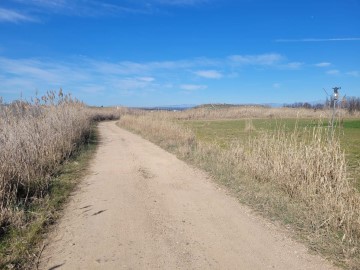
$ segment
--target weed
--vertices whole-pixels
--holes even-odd
[[[59,180],[59,175],[66,175],[63,170],[69,169],[68,160],[77,155],[84,145],[90,146],[93,134],[92,129],[94,121],[114,119],[118,119],[124,109],[100,109],[90,108],[68,95],[64,95],[61,90],[59,93],[49,92],[40,99],[36,98],[30,102],[24,101],[17,101],[10,104],[4,104],[0,102],[0,235],[0,266],[23,268],[27,259],[32,258],[32,249],[42,229],[56,217],[55,213],[73,188],[75,182],[71,180]]]
[[[217,181],[228,187],[238,196],[241,201],[248,204],[267,216],[281,220],[285,224],[290,224],[298,234],[311,248],[320,252],[334,261],[351,269],[357,269],[360,264],[360,194],[354,187],[349,176],[346,157],[337,134],[329,140],[327,128],[321,123],[315,124],[311,118],[309,123],[294,123],[290,128],[280,124],[274,126],[269,129],[258,128],[257,125],[261,119],[256,119],[246,125],[243,120],[227,121],[198,121],[188,126],[184,120],[191,114],[184,111],[184,115],[161,112],[126,115],[119,121],[119,125],[141,134],[166,149],[210,172]],[[205,138],[209,135],[200,132],[212,125],[222,125],[226,126],[239,122],[235,137],[225,145],[220,141],[211,139],[199,140],[192,130],[191,125],[196,126],[196,133]],[[255,126],[256,137],[248,134],[245,126]],[[226,132],[222,129],[214,131],[214,136],[218,136],[218,132],[231,133],[230,127]],[[201,118],[202,109],[192,114]],[[174,118],[182,120],[177,122]]]

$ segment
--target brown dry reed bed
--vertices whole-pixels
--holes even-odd
[[[40,99],[36,98],[30,102],[24,101],[17,101],[9,105],[3,104],[0,99],[0,238],[11,227],[20,228],[28,222],[26,218],[26,211],[31,207],[31,203],[44,197],[49,190],[53,173],[57,172],[59,166],[71,156],[78,149],[80,145],[86,142],[90,135],[92,122],[96,120],[111,120],[119,117],[119,111],[108,109],[90,109],[81,102],[59,91],[59,93],[49,92]]]
[[[293,229],[298,237],[308,245],[311,249],[321,253],[337,264],[350,269],[360,269],[360,197],[359,192],[355,190],[348,175],[344,151],[340,147],[339,137],[331,136],[321,123],[317,127],[305,129],[296,128],[290,133],[283,127],[279,127],[275,132],[264,132],[246,141],[234,141],[228,149],[212,143],[199,142],[192,131],[177,123],[174,119],[197,118],[203,118],[201,109],[200,113],[192,111],[185,112],[183,117],[181,113],[163,112],[135,113],[123,116],[118,125],[136,132],[151,140],[166,149],[210,172],[218,181],[227,186],[238,196],[241,201],[250,205],[265,215],[278,220]],[[253,110],[249,113],[242,113],[246,118],[250,115],[259,117],[265,113],[261,110],[257,113]],[[225,113],[224,118],[235,116]],[[292,116],[300,114],[292,112]],[[210,118],[216,117],[211,113]]]
[[[250,118],[318,118],[322,118],[330,114],[331,109],[319,110],[310,109],[302,108],[274,108],[263,106],[236,106],[224,108],[212,107],[196,108],[180,112],[171,113],[171,115],[167,114],[169,117],[178,119],[189,120],[212,120],[227,119]],[[351,113],[344,109],[337,109],[337,117],[360,117],[360,112],[358,111]]]

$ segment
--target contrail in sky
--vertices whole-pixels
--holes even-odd
[[[276,42],[323,42],[340,41],[360,41],[360,37],[355,37],[351,38],[331,38],[325,39],[313,38],[295,39],[278,39],[274,41]]]

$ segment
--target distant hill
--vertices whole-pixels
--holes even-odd
[[[206,108],[221,109],[225,108],[240,107],[270,107],[266,105],[256,104],[231,104],[221,103],[217,103],[215,104],[204,104],[193,107],[196,108]]]
[[[155,110],[174,111],[181,111],[193,108],[197,105],[193,105],[184,104],[180,105],[173,105],[163,106],[145,107],[137,107],[133,109],[150,110],[152,111]]]

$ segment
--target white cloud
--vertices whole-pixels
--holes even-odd
[[[223,77],[223,75],[219,72],[215,70],[201,70],[199,71],[193,72],[197,75],[204,78],[213,79],[219,79]]]
[[[199,63],[197,59],[193,59],[191,60],[165,61],[145,62],[142,63],[138,62],[125,61],[119,62],[109,62],[90,60],[85,60],[95,69],[100,71],[104,73],[117,74],[142,74],[151,72],[157,70],[168,70],[185,69],[194,67],[198,65]]]
[[[76,65],[73,63],[62,63],[51,61],[46,62],[36,59],[8,59],[0,57],[0,70],[1,92],[13,93],[10,99],[19,97],[21,92],[24,98],[30,97],[34,95],[37,90],[40,94],[50,90],[57,90],[62,87],[65,91],[70,91],[78,98],[83,87],[90,84],[100,87],[103,83],[102,81],[97,81],[99,76],[95,76],[91,71],[85,69],[81,66]],[[6,99],[6,94],[3,95]]]
[[[36,89],[38,89],[38,87],[37,83],[33,81],[26,78],[10,78],[2,76],[0,76],[1,83],[0,94],[0,95],[13,94],[17,95],[16,98],[21,96],[19,94],[31,91],[31,94],[34,94]]]
[[[117,88],[122,89],[132,90],[132,89],[136,90],[137,89],[141,89],[145,88],[149,86],[150,82],[141,80],[142,79],[134,78],[123,78],[121,79],[116,79],[112,80],[112,85]]]
[[[236,64],[245,65],[263,65],[268,66],[273,65],[278,63],[285,58],[279,54],[273,53],[270,54],[252,55],[233,55],[229,57],[229,59],[232,63]]]
[[[330,70],[326,72],[327,74],[332,75],[336,75],[340,74],[340,71],[335,69],[331,70]]]
[[[61,14],[69,16],[94,17],[105,16],[116,16],[122,14],[141,14],[146,15],[156,14],[165,10],[167,6],[175,6],[179,7],[183,6],[194,6],[206,3],[212,0],[147,0],[127,1],[93,0],[12,0],[18,4],[22,8],[28,8],[38,14]]]
[[[11,59],[0,57],[0,73],[6,74],[10,77],[26,78],[29,80],[37,81],[41,81],[45,83],[56,84],[66,83],[86,80],[91,78],[92,74],[90,74],[88,70],[84,69],[81,65],[77,65],[72,63],[62,63],[49,61],[45,61],[37,59]]]
[[[69,2],[68,0],[14,0],[17,2],[21,3],[25,3],[29,5],[41,6],[46,7],[52,8],[63,7],[68,6]],[[74,2],[76,1],[71,1]]]
[[[301,62],[287,62],[287,59],[283,55],[275,53],[268,53],[270,54],[250,55],[234,55],[227,57],[230,62],[229,64],[235,66],[239,65],[242,66],[251,65],[255,66],[276,67],[282,69],[298,69],[300,68],[305,64]]]
[[[163,85],[161,85],[165,88],[170,89],[174,88],[174,85],[171,83],[166,83]]]
[[[182,60],[172,61],[164,61],[142,62],[133,62],[129,61],[115,62],[111,62],[99,61],[88,59],[84,59],[92,68],[99,71],[103,73],[123,75],[140,74],[148,74],[155,71],[160,70],[169,70],[167,71],[183,69],[182,70],[199,67],[211,67],[217,65],[224,65],[218,60],[209,59],[203,58],[195,58],[193,59]]]
[[[151,77],[139,77],[138,80],[146,82],[151,82],[155,81],[155,78]]]
[[[354,77],[360,77],[360,71],[349,71],[351,72],[347,72],[346,74],[351,76]]]
[[[189,5],[194,5],[201,4],[209,2],[209,0],[158,0],[155,2],[158,2],[162,4],[171,5],[182,5],[180,6]]]
[[[84,93],[93,94],[97,94],[105,92],[106,89],[105,86],[101,85],[91,84],[87,84],[89,85],[84,85],[84,86],[79,88],[78,90]]]
[[[288,64],[284,65],[285,68],[292,69],[298,69],[302,67],[304,63],[298,62],[289,62],[291,63],[286,63]]]
[[[21,4],[23,8],[26,7],[30,8],[30,10],[34,10],[37,14],[63,14],[68,16],[95,17],[103,16],[108,15],[117,15],[126,13],[135,14],[151,14],[156,12],[156,9],[152,8],[152,5],[150,5],[145,2],[139,1],[135,2],[115,3],[105,2],[107,1],[93,0],[88,1],[80,0],[12,0]]]
[[[276,54],[264,54],[260,55],[244,56],[237,55],[236,60],[248,65],[236,64],[227,57],[215,59],[203,58],[198,58],[170,61],[135,62],[127,61],[100,61],[84,57],[76,57],[62,60],[41,58],[15,59],[0,56],[0,71],[1,91],[11,91],[15,92],[24,91],[24,95],[32,95],[36,89],[43,91],[62,87],[66,90],[71,90],[75,96],[84,93],[89,93],[86,97],[107,91],[111,93],[123,93],[140,95],[149,91],[173,91],[180,89],[188,93],[192,91],[208,89],[207,85],[197,83],[198,78],[189,77],[189,70],[198,76],[209,79],[234,78],[239,76],[237,68],[245,69],[249,64],[265,65],[275,69],[286,65],[286,61],[277,64],[278,59],[286,59]],[[224,70],[224,73],[217,71],[217,68]],[[297,66],[290,62],[289,66]],[[230,75],[225,76],[225,72]]]
[[[281,87],[281,84],[279,83],[275,83],[272,85],[274,89],[275,87],[277,89]]]
[[[327,67],[331,66],[331,63],[327,62],[321,62],[314,65],[317,67]]]
[[[109,62],[99,61],[88,59],[84,59],[84,61],[89,63],[89,66],[93,69],[101,73],[116,75],[142,74],[145,73],[149,70],[149,65],[145,64],[127,61],[119,62]]]
[[[150,69],[172,69],[185,68],[189,68],[195,65],[196,65],[196,60],[180,60],[176,61],[166,61],[152,62],[148,62],[147,65]]]
[[[0,65],[3,66],[6,73],[17,76],[23,76],[38,79],[42,79],[46,81],[54,81],[58,80],[58,76],[49,70],[45,69],[47,68],[42,68],[40,63],[35,60],[9,60],[2,58],[0,58]]]
[[[7,22],[17,23],[20,22],[35,22],[36,20],[36,19],[32,17],[22,13],[12,10],[1,8],[0,9],[0,21]]]
[[[182,84],[184,85],[180,85],[180,87],[182,90],[193,91],[198,90],[202,90],[207,89],[207,86],[205,85],[188,84]]]

